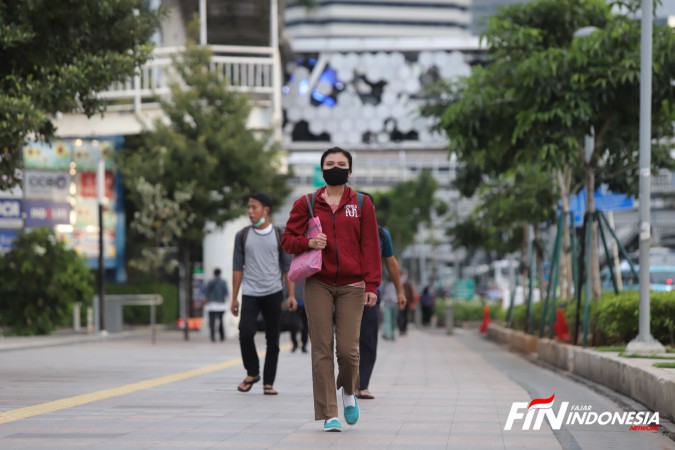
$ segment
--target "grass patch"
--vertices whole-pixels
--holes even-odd
[[[626,346],[600,346],[598,347],[594,347],[593,349],[600,352],[618,352],[622,353],[626,350]]]
[[[671,356],[654,355],[632,354],[628,354],[621,352],[619,356],[627,358],[651,359],[664,360],[675,360],[675,355]]]
[[[657,363],[653,364],[654,367],[661,368],[670,368],[675,369],[675,362],[669,362],[665,363]]]

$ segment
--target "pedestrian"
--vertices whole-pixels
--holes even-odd
[[[435,301],[434,296],[429,286],[426,286],[423,290],[420,300],[422,311],[422,325],[429,326],[431,322],[431,318],[433,314],[434,310]]]
[[[206,308],[208,311],[209,319],[210,341],[215,342],[215,336],[216,322],[218,322],[218,330],[221,342],[225,340],[225,334],[223,316],[226,310],[226,300],[229,294],[228,287],[226,281],[221,278],[221,270],[217,267],[214,271],[214,278],[207,283],[206,290]]]
[[[395,336],[397,312],[399,312],[396,288],[394,284],[390,279],[381,284],[380,290],[382,301],[381,301],[383,309],[382,335],[385,340],[395,340]]]
[[[414,307],[415,297],[415,291],[409,279],[408,273],[404,271],[401,275],[402,286],[406,300],[406,307],[398,312],[398,317],[399,335],[404,337],[407,333],[407,329],[410,311]]]
[[[248,203],[248,216],[252,224],[242,229],[236,234],[233,261],[233,296],[231,306],[231,312],[236,318],[239,314],[238,294],[241,288],[242,294],[241,317],[239,325],[239,338],[243,363],[247,373],[246,377],[238,386],[239,392],[248,392],[256,382],[260,381],[260,365],[254,338],[258,328],[258,314],[262,314],[265,323],[266,349],[263,377],[263,394],[268,395],[278,395],[273,386],[275,380],[278,360],[281,314],[281,306],[284,299],[283,287],[286,280],[291,258],[280,248],[282,230],[271,224],[269,216],[273,199],[265,193],[257,193],[250,196]],[[288,307],[292,312],[297,306],[294,296],[294,283],[288,283]]]
[[[300,327],[301,341],[300,341],[302,345],[301,350],[303,353],[307,353],[308,333],[308,326],[307,317],[304,305],[304,280],[301,281],[295,284],[295,296],[297,303],[297,311],[294,313],[298,316],[296,322],[299,326],[293,328],[290,332],[292,343],[293,343],[292,352],[297,351],[298,347],[297,332]]]
[[[358,399],[375,399],[374,395],[369,391],[369,385],[376,360],[378,340],[378,329],[380,320],[379,309],[379,304],[381,300],[381,293],[378,289],[378,307],[364,309],[361,326],[359,345],[360,357],[360,367],[359,388],[356,394]],[[399,308],[405,308],[406,299],[400,283],[400,268],[395,256],[391,235],[385,227],[379,226],[378,233],[380,252],[380,256],[395,287]]]
[[[312,372],[315,420],[324,420],[324,431],[341,431],[342,426],[338,418],[338,411],[336,389],[342,389],[345,422],[353,426],[361,416],[355,394],[359,373],[359,336],[364,305],[371,309],[377,302],[376,290],[381,280],[381,267],[379,254],[377,222],[373,205],[370,199],[357,193],[346,185],[353,168],[351,153],[336,146],[324,152],[320,162],[326,186],[296,200],[292,208],[282,241],[283,249],[292,254],[299,254],[311,249],[322,249],[322,268],[319,272],[305,280],[304,303],[308,321],[311,344]],[[319,218],[323,232],[311,239],[305,237],[311,207],[314,216]],[[336,345],[338,366],[337,381],[334,374],[334,337]]]

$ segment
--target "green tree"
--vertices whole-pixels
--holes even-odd
[[[15,242],[12,250],[4,255],[0,255],[0,326],[6,327],[10,334],[27,335],[51,333],[56,327],[64,324],[68,317],[73,303],[78,302],[89,305],[94,293],[92,287],[94,278],[83,259],[72,250],[66,248],[65,244],[57,239],[52,231],[42,228],[19,236]]]
[[[171,97],[162,102],[162,109],[168,121],[156,121],[154,130],[143,133],[140,148],[126,149],[120,154],[119,165],[130,193],[130,198],[137,210],[132,227],[143,236],[151,247],[178,246],[180,261],[186,269],[191,267],[192,252],[201,246],[208,222],[218,226],[245,213],[245,199],[255,191],[267,191],[279,202],[288,194],[287,177],[280,174],[281,163],[278,150],[265,136],[258,137],[246,127],[250,109],[247,97],[228,90],[228,81],[210,70],[210,50],[189,44],[187,49],[175,62],[177,78],[171,85]],[[191,270],[185,270],[186,298],[190,298]]]
[[[413,242],[421,224],[430,224],[433,212],[444,214],[447,207],[444,203],[434,197],[438,185],[430,170],[424,169],[417,179],[398,183],[389,190],[375,194],[374,200],[378,222],[388,228],[391,234],[394,245],[400,255]]]
[[[18,183],[17,170],[21,168],[21,148],[27,137],[50,140],[56,131],[51,118],[54,113],[80,111],[89,116],[103,112],[106,104],[96,94],[116,82],[123,81],[132,76],[136,68],[149,58],[152,48],[148,41],[159,25],[159,12],[150,10],[148,0],[119,0],[115,1],[85,0],[50,1],[46,0],[22,1],[0,0],[0,118],[0,191]]]
[[[636,195],[638,162],[639,64],[640,23],[627,15],[614,12],[604,0],[536,0],[529,3],[506,8],[491,20],[485,36],[488,52],[488,64],[475,70],[472,76],[455,84],[439,86],[440,94],[425,112],[439,118],[439,127],[446,131],[450,139],[450,149],[467,168],[467,176],[463,177],[467,193],[474,191],[489,179],[498,178],[516,165],[533,164],[558,181],[560,194],[566,207],[567,195],[580,184],[586,185],[589,208],[593,208],[593,193],[597,184],[606,183],[613,189]],[[675,88],[670,81],[675,68],[675,35],[666,27],[654,26],[653,116],[653,137],[655,142],[669,141],[673,135]],[[653,168],[674,167],[666,146],[654,145]],[[596,134],[591,158],[585,159],[583,138],[593,130]],[[574,38],[575,31],[588,26],[598,27],[595,32],[586,37]],[[594,272],[598,281],[597,254],[594,254]],[[594,293],[599,296],[599,282]]]

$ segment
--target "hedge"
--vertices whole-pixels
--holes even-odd
[[[639,291],[625,291],[619,294],[607,293],[600,299],[592,302],[589,306],[589,332],[592,337],[592,345],[603,345],[626,344],[638,335],[639,305]],[[675,292],[650,292],[651,334],[664,345],[675,345]],[[576,302],[558,302],[558,306],[564,306],[570,334],[574,333],[576,314]],[[527,305],[519,305],[514,308],[512,325],[514,329],[524,330]],[[534,303],[534,319],[533,329],[536,335],[539,329],[539,319],[541,315],[542,303]],[[583,310],[580,316],[580,327],[579,334],[582,334]],[[548,320],[546,323],[548,331]]]

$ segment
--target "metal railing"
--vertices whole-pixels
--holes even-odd
[[[274,53],[272,47],[226,46],[208,46],[213,53],[211,60],[210,70],[218,74],[220,79],[227,79],[231,89],[236,91],[262,95],[271,99],[274,92]],[[170,85],[176,78],[173,59],[180,56],[185,47],[162,47],[154,50],[152,58],[139,68],[135,76],[122,83],[114,84],[107,90],[99,94],[101,98],[114,101],[118,108],[128,106],[137,112],[143,108],[143,104],[170,94]]]

